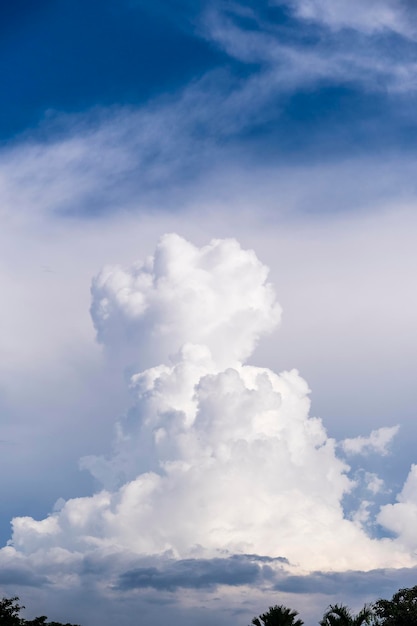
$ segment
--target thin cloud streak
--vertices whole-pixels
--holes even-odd
[[[306,38],[299,43],[295,37],[287,43],[282,42],[292,34],[291,26],[274,25],[263,19],[262,13],[248,8],[245,16],[252,22],[252,28],[242,28],[239,23],[240,7],[233,11],[233,6],[224,11],[215,3],[207,11],[203,22],[207,38],[213,41],[232,57],[248,64],[260,64],[263,69],[256,75],[258,81],[265,87],[259,92],[277,98],[284,91],[290,92],[300,88],[307,89],[335,81],[342,84],[357,83],[367,92],[375,90],[412,93],[415,89],[416,68],[414,44],[407,39],[396,42],[403,52],[400,56],[386,46],[383,35],[378,40],[354,30],[333,33],[325,28],[337,23],[337,11],[334,12],[334,22],[330,21],[334,11],[319,11],[315,2],[311,7],[311,13],[300,1],[297,14],[311,29],[311,21],[314,15],[324,30],[312,30],[310,43]],[[386,30],[387,40],[392,35]],[[358,20],[358,25],[362,25],[364,21]],[[397,10],[391,14],[397,16]]]

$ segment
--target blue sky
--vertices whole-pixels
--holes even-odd
[[[35,126],[50,112],[80,112],[92,108],[143,103],[153,96],[176,88],[221,62],[223,55],[207,43],[194,36],[189,28],[183,29],[161,11],[148,9],[135,3],[91,2],[42,2],[35,4],[23,1],[2,7],[2,28],[4,32],[2,47],[2,74],[8,94],[2,119],[2,135],[5,139]],[[172,63],[167,64],[167,56]]]
[[[313,71],[311,76],[277,91],[271,86],[272,95],[257,102],[256,114],[244,115],[238,131],[222,127],[211,130],[215,120],[200,129],[202,137],[215,131],[225,141],[245,142],[245,149],[257,159],[263,147],[266,158],[302,159],[370,152],[413,148],[415,128],[412,96],[404,90],[395,74],[407,71],[407,61],[412,65],[415,49],[414,42],[384,29],[369,36],[351,29],[326,29],[320,22],[296,20],[287,4],[247,3],[215,5],[200,2],[198,11],[184,3],[120,2],[49,2],[31,3],[22,1],[2,8],[2,75],[7,96],[3,104],[1,135],[7,141],[60,114],[92,112],[93,122],[103,108],[140,106],[158,97],[168,97],[187,85],[211,74],[221,93],[239,92],[250,77],[256,77],[280,60],[273,58],[274,41],[278,41],[286,50],[312,56],[308,61]],[[326,69],[314,77],[314,55],[333,57],[343,67]],[[247,52],[227,49],[228,43],[220,38],[228,35],[250,40]],[[209,33],[219,25],[226,30],[223,34]],[[210,15],[208,27],[204,22],[204,11]],[[357,59],[348,53],[357,48]],[[380,54],[387,64],[379,64]]]
[[[3,293],[0,315],[0,539],[0,593],[19,596],[35,613],[90,626],[117,618],[128,626],[137,610],[158,623],[169,615],[173,623],[247,623],[271,604],[283,603],[298,609],[306,623],[317,621],[329,602],[345,602],[354,607],[415,583],[417,539],[415,390],[416,344],[415,250],[417,33],[413,3],[407,1],[281,0],[256,2],[120,1],[19,0],[0,9],[0,69],[4,94],[0,106],[0,277]]]

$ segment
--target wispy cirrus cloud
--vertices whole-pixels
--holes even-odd
[[[248,5],[243,12],[240,4],[230,4],[225,11],[215,3],[211,4],[205,15],[204,24],[206,35],[231,56],[247,64],[260,65],[264,69],[256,75],[261,86],[260,95],[267,92],[269,96],[293,92],[298,89],[307,89],[332,83],[346,84],[355,83],[366,92],[405,92],[409,94],[414,91],[417,68],[415,61],[415,43],[404,35],[399,25],[404,23],[404,31],[409,20],[401,9],[375,3],[371,8],[349,13],[353,17],[349,20],[341,4],[335,9],[332,3],[316,2],[276,3],[295,9],[294,16],[297,20],[283,22],[278,17],[275,22],[261,10]],[[386,44],[394,34],[399,36],[394,49]],[[351,26],[348,30],[335,32],[335,27]],[[372,21],[374,28],[367,28]],[[378,32],[378,37],[373,37],[374,32]]]
[[[384,104],[376,102],[368,122],[358,122],[362,127],[361,146],[366,136],[369,151],[374,143],[387,137],[387,128],[379,125],[380,106],[384,107],[392,120],[392,128],[407,126],[409,135],[413,116],[410,98],[416,83],[415,44],[405,39],[390,45],[385,32],[377,38],[356,31],[334,34],[309,26],[305,15],[316,7],[317,13],[325,16],[330,10],[326,3],[321,3],[297,4],[300,23],[283,23],[265,18],[266,5],[259,8],[231,3],[226,9],[213,2],[204,7],[197,21],[196,33],[207,38],[239,64],[207,71],[203,75],[169,96],[160,97],[138,107],[114,107],[71,116],[50,113],[37,132],[25,134],[17,144],[3,146],[0,156],[0,197],[3,216],[17,220],[20,208],[33,217],[35,211],[95,215],[116,206],[132,208],[134,202],[158,205],[161,187],[170,190],[172,198],[184,202],[184,187],[188,190],[194,181],[215,171],[218,163],[259,162],[259,147],[263,145],[262,160],[276,165],[289,145],[296,146],[300,139],[295,131],[292,139],[288,98],[300,91],[309,92],[332,86],[347,85],[357,90],[353,104],[358,108],[357,94],[378,93]],[[357,120],[349,119],[338,124],[330,120],[329,111],[317,109],[316,117],[323,116],[323,144],[326,123],[340,143],[343,138],[343,125],[349,123],[354,130]],[[306,130],[302,144],[306,147],[317,140],[314,135],[309,139],[310,128]],[[408,93],[406,102],[401,95],[402,91]],[[394,100],[386,101],[388,91]],[[272,139],[267,139],[273,125]],[[345,139],[343,145],[346,150],[349,142]],[[342,107],[338,101],[330,106]]]
[[[414,4],[406,0],[371,0],[365,4],[356,0],[352,1],[344,0],[335,3],[330,0],[291,0],[285,1],[277,0],[276,4],[284,4],[290,7],[297,16],[305,20],[316,22],[334,29],[351,28],[368,34],[392,32],[408,37],[417,34],[410,19],[415,12]]]

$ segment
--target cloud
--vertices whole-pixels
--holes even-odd
[[[139,362],[166,362],[169,356],[176,354],[186,343],[206,346],[215,364],[225,367],[245,360],[252,353],[260,335],[271,331],[279,322],[281,311],[275,300],[272,286],[266,282],[267,270],[258,260],[252,251],[243,251],[235,240],[222,241],[215,240],[201,250],[176,235],[168,235],[161,239],[154,256],[141,265],[130,268],[105,268],[93,282],[91,312],[100,341],[114,350],[125,344],[131,345],[138,353]]]
[[[219,585],[234,586],[259,584],[261,577],[262,567],[242,556],[211,559],[192,559],[172,561],[162,569],[155,567],[145,567],[133,569],[121,574],[117,585],[119,589],[126,590],[150,587],[157,589],[172,591],[181,588],[201,589]]]
[[[241,5],[228,6],[226,10],[215,2],[205,14],[203,20],[205,36],[214,42],[230,56],[248,64],[258,64],[262,69],[251,75],[246,82],[245,92],[256,89],[259,93],[261,102],[266,103],[284,93],[293,93],[300,89],[309,89],[334,83],[339,85],[356,84],[367,93],[389,90],[397,93],[414,91],[416,70],[413,33],[409,26],[410,22],[406,9],[393,2],[373,2],[365,7],[358,2],[354,11],[350,2],[340,2],[336,5],[329,0],[295,0],[291,2],[275,2],[279,6],[283,5],[293,10],[291,19],[284,26],[278,19],[275,23],[264,11],[265,6],[243,10]],[[399,57],[386,46],[385,38],[389,39],[393,33],[401,35],[396,42],[403,52]],[[302,38],[299,33],[305,30],[309,37]],[[312,31],[312,23],[321,27]],[[245,96],[244,103],[250,99]]]
[[[245,246],[262,252],[285,307],[284,331],[275,337],[264,339],[250,362],[279,370],[298,366],[313,388],[313,414],[321,415],[332,436],[345,437],[362,431],[365,419],[370,428],[392,423],[392,414],[403,424],[399,435],[402,452],[377,470],[396,494],[414,456],[411,424],[406,422],[413,391],[412,379],[414,304],[409,285],[416,265],[412,238],[415,222],[412,208],[384,211],[379,194],[392,195],[405,186],[412,166],[403,161],[384,164],[366,160],[351,164],[287,169],[277,176],[254,171],[245,173],[245,190],[237,179],[218,180],[198,191],[195,208],[181,212],[138,215],[110,215],[100,220],[53,217],[12,227],[8,222],[0,232],[4,294],[0,315],[2,327],[1,348],[4,358],[1,363],[2,436],[11,443],[2,449],[2,490],[5,495],[2,533],[5,542],[9,538],[11,517],[25,514],[41,520],[59,499],[92,494],[94,485],[87,472],[77,472],[78,459],[87,455],[104,455],[107,464],[114,419],[124,413],[132,401],[114,360],[104,363],[99,346],[94,344],[94,331],[89,314],[91,278],[105,262],[128,268],[133,258],[149,256],[161,231],[176,229],[203,246],[208,237],[237,235]],[[276,200],[305,211],[310,203],[326,210],[343,200],[345,209],[359,203],[360,212],[347,217],[328,214],[317,223],[307,217],[302,225],[296,220],[282,221],[270,212]],[[374,184],[362,194],[365,180],[373,182],[371,173],[385,184],[377,193]],[[264,189],[259,211],[249,214],[244,210],[260,201],[256,189]],[[401,374],[393,381],[389,363],[396,362]],[[387,393],[382,406],[378,389],[382,380]],[[36,497],[26,478],[29,472],[36,485]],[[48,263],[55,272],[43,273],[39,265]],[[139,465],[138,455],[125,463]],[[229,191],[221,199],[217,194],[229,186]],[[346,184],[353,176],[359,187]],[[398,307],[398,301],[408,301],[408,307]],[[368,214],[373,202],[379,210]],[[117,472],[109,471],[109,485]],[[55,444],[52,448],[46,442],[53,437]],[[401,330],[387,334],[391,326]]]
[[[368,490],[375,494],[380,493],[384,486],[384,481],[380,478],[374,473],[370,472],[366,472],[365,475],[365,479],[367,487]]]
[[[417,554],[417,538],[415,530],[417,522],[417,465],[413,464],[408,475],[401,492],[398,494],[396,503],[383,506],[378,516],[378,522],[392,532],[401,536],[411,553]]]
[[[48,581],[46,576],[37,572],[23,559],[16,556],[15,552],[11,549],[6,547],[2,549],[2,555],[0,571],[0,586],[27,587],[39,587],[48,583]]]
[[[388,446],[399,431],[399,425],[392,427],[383,427],[376,430],[372,431],[369,437],[362,437],[348,438],[341,442],[341,446],[346,453],[350,455],[359,454],[377,453],[385,456],[389,453]]]
[[[132,407],[118,426],[112,454],[86,458],[83,463],[106,488],[89,497],[73,498],[61,503],[49,516],[39,521],[27,516],[13,519],[13,535],[7,553],[34,567],[54,585],[71,584],[86,575],[85,563],[110,563],[121,586],[170,586],[191,585],[192,569],[196,567],[195,585],[228,584],[242,572],[242,582],[258,574],[247,554],[257,554],[272,558],[267,567],[296,571],[365,569],[412,566],[416,559],[408,552],[409,536],[402,527],[396,540],[370,538],[360,522],[345,517],[341,501],[355,486],[348,476],[349,468],[337,455],[337,444],[327,434],[320,420],[309,416],[308,386],[295,370],[278,374],[269,369],[244,364],[261,333],[270,332],[280,316],[265,268],[251,251],[244,251],[234,240],[215,240],[200,249],[174,234],[162,238],[151,258],[123,270],[116,268],[104,270],[93,283],[93,313],[100,337],[110,348],[126,339],[138,354],[143,370],[131,376]],[[152,562],[140,566],[128,563],[138,557],[160,558],[168,553],[172,563],[162,570]],[[152,343],[162,363],[153,366]],[[224,554],[242,555],[241,560],[225,560]],[[379,449],[388,437],[376,437]],[[406,486],[402,497],[408,498]]]
[[[371,0],[365,4],[359,1],[342,0],[336,3],[329,0],[290,0],[287,4],[293,8],[297,16],[305,20],[313,20],[335,29],[350,28],[359,30],[369,34],[377,32],[391,31],[408,36],[413,33],[413,29],[407,18],[407,2],[390,0]]]
[[[317,420],[315,427],[327,447],[327,461],[325,450],[321,450],[322,470],[317,470],[321,453],[314,451],[313,439],[308,436],[300,438],[296,431],[297,423],[301,433],[312,418],[304,419],[308,411],[307,385],[294,373],[279,376],[269,369],[247,365],[232,367],[228,375],[208,359],[208,349],[194,350],[189,346],[164,362],[150,368],[144,363],[144,369],[133,375],[130,393],[131,408],[121,420],[113,451],[105,454],[106,446],[103,430],[113,417],[123,412],[125,404],[113,401],[107,406],[109,395],[118,375],[118,370],[107,372],[106,377],[97,381],[95,372],[84,368],[84,352],[78,361],[72,361],[74,371],[81,372],[85,389],[100,402],[98,407],[90,401],[86,404],[86,392],[82,394],[79,404],[73,404],[74,389],[70,369],[65,369],[57,394],[62,395],[61,402],[67,407],[68,434],[61,439],[66,451],[70,434],[75,427],[77,441],[86,428],[91,434],[73,458],[74,466],[78,455],[104,455],[92,457],[90,467],[104,483],[107,491],[97,494],[92,499],[73,496],[84,492],[75,485],[71,494],[64,491],[65,481],[62,472],[60,441],[57,436],[57,452],[49,471],[56,477],[58,494],[50,497],[49,511],[58,496],[63,495],[67,502],[51,514],[58,522],[41,525],[46,513],[25,510],[26,514],[34,516],[16,524],[15,543],[9,559],[23,563],[28,570],[48,580],[35,590],[53,589],[58,606],[52,611],[54,600],[46,595],[33,597],[29,595],[30,588],[6,587],[8,593],[19,593],[27,606],[36,607],[36,615],[45,612],[56,619],[78,623],[111,623],[109,615],[116,614],[128,624],[130,615],[138,611],[145,613],[149,604],[157,608],[157,622],[165,616],[162,602],[169,601],[171,620],[194,622],[190,616],[197,615],[200,621],[204,620],[203,604],[210,605],[210,615],[216,614],[220,620],[231,615],[231,609],[245,611],[244,623],[249,623],[252,616],[260,612],[270,601],[273,585],[286,576],[278,566],[284,566],[287,573],[299,572],[306,564],[295,558],[293,543],[298,542],[298,552],[309,552],[323,541],[332,566],[343,567],[342,559],[337,558],[343,550],[341,545],[329,545],[329,537],[346,539],[340,533],[346,531],[344,516],[337,493],[328,500],[329,507],[323,506],[322,498],[328,498],[327,489],[339,481],[344,485],[338,492],[354,487],[344,462],[338,458],[338,447]],[[222,210],[219,217],[210,216],[201,231],[195,226],[194,233],[188,224],[192,221],[189,215],[175,217],[182,230],[190,232],[203,249],[206,233],[232,229],[241,235],[246,245],[262,251],[262,258],[266,258],[273,267],[274,283],[278,283],[280,296],[286,303],[285,330],[284,337],[267,338],[258,350],[255,360],[251,357],[248,363],[303,363],[303,370],[311,362],[309,375],[316,376],[323,366],[323,356],[327,356],[330,367],[326,375],[319,376],[314,386],[316,399],[321,384],[320,395],[327,401],[333,395],[337,406],[352,415],[347,428],[353,430],[352,421],[355,412],[350,401],[352,386],[357,390],[362,383],[367,392],[361,394],[358,414],[363,403],[375,420],[378,413],[373,406],[372,375],[381,365],[383,358],[364,360],[364,348],[371,337],[375,340],[375,349],[369,350],[371,356],[379,355],[378,346],[388,349],[391,337],[386,337],[386,329],[401,315],[401,322],[394,322],[404,330],[404,343],[397,332],[391,350],[404,346],[410,347],[408,329],[413,327],[412,307],[398,309],[394,295],[404,279],[404,295],[409,294],[409,274],[412,269],[412,230],[410,218],[399,220],[398,212],[372,216],[358,215],[349,221],[342,220],[344,228],[332,221],[321,222],[320,227],[304,224],[301,234],[299,226],[287,224],[266,233],[263,222],[250,228],[244,223],[239,231],[240,217],[226,224]],[[65,347],[74,345],[76,337],[65,325],[60,337],[58,321],[62,316],[62,324],[71,321],[77,333],[85,324],[87,338],[92,335],[88,318],[88,282],[98,265],[109,258],[114,268],[118,257],[122,262],[121,267],[128,273],[141,262],[128,265],[134,253],[146,258],[155,254],[151,246],[165,221],[156,217],[138,222],[119,219],[103,221],[92,230],[83,221],[70,227],[71,222],[65,222],[61,230],[55,225],[53,240],[56,250],[49,239],[46,243],[29,238],[25,246],[30,262],[41,251],[53,260],[59,272],[42,276],[45,293],[40,288],[35,275],[30,287],[34,302],[40,301],[44,303],[45,316],[41,327],[36,320],[36,334],[37,342],[47,337],[47,342],[32,346],[32,352],[24,352],[20,362],[35,364],[36,369],[18,380],[25,383],[25,394],[20,390],[19,397],[29,402],[31,423],[35,420],[39,437],[45,444],[59,414],[60,418],[57,428],[63,428],[63,409],[58,408],[51,413],[50,425],[35,419],[51,401],[51,388],[44,385],[45,403],[39,407],[29,394],[31,381],[38,381],[35,375],[45,364],[35,358],[40,349],[46,350],[49,341],[58,354],[44,375],[47,379],[56,374],[62,359],[69,359]],[[217,550],[217,544],[235,553],[255,553],[255,541],[260,546],[260,534],[266,533],[260,552],[268,560],[277,554],[287,556],[291,563],[272,562],[273,576],[257,584],[222,587],[222,602],[216,605],[215,592],[179,586],[176,592],[156,590],[151,587],[121,591],[116,589],[121,574],[140,568],[156,568],[163,576],[164,568],[160,542],[156,552],[152,542],[158,533],[166,534],[172,517],[174,529],[171,544],[183,551],[183,557],[173,550],[169,560],[228,558],[222,549]],[[266,430],[268,407],[271,406],[270,425],[280,430],[281,443],[275,442],[261,449],[256,463],[252,464],[250,452],[256,447],[247,445],[245,455],[239,463],[233,454],[229,463],[222,466],[218,457],[233,446],[233,428],[242,428],[236,439],[256,438],[259,425],[263,428],[258,436],[267,442],[273,432]],[[394,563],[400,567],[405,555],[380,557],[384,550],[392,554],[400,546],[371,541],[348,520],[347,525],[356,536],[350,540],[361,547],[366,567],[372,561]],[[220,523],[232,513],[236,497],[238,502],[229,536],[207,546],[206,518],[209,514]],[[193,416],[196,405],[202,406],[197,418],[203,423],[190,430],[207,445],[189,449],[189,457],[181,451],[188,448],[184,433],[182,411]],[[189,475],[195,481],[190,483],[175,481],[169,465],[165,469],[164,462],[179,458],[192,459]],[[275,386],[278,377],[279,393],[287,389],[280,407],[275,396],[250,381],[265,373]],[[315,614],[309,602],[300,591],[295,599],[291,591],[279,591],[282,601],[299,609],[305,607],[306,614]],[[159,499],[152,492],[146,496],[138,485],[151,485],[149,472],[153,472],[162,490]],[[234,528],[245,536],[246,545],[234,550],[231,541]],[[400,569],[392,593],[401,585],[407,585],[411,575]],[[33,447],[33,436],[29,450],[25,449],[26,441],[19,438],[17,448],[26,459]],[[97,599],[97,606],[107,606],[95,614],[89,609],[92,595]],[[200,539],[195,540],[195,531],[192,522],[196,510],[196,525],[202,524]],[[157,447],[155,426],[167,429],[167,437],[160,437]],[[337,422],[337,412],[327,409],[326,420],[334,419],[332,429]],[[316,610],[318,617],[329,596],[324,599],[318,597]],[[41,449],[42,459],[48,459],[55,452],[49,447]],[[193,391],[192,381],[205,379],[206,386]],[[391,260],[386,257],[387,245],[392,250],[401,250],[402,254],[393,254]],[[10,470],[16,462],[16,453],[9,462],[3,456],[2,460]],[[200,494],[200,503],[186,497],[187,492]],[[310,497],[311,509],[302,511],[301,503]],[[384,399],[384,418],[389,424],[390,412]],[[193,608],[182,609],[183,593]],[[161,350],[165,340],[155,334],[155,339]],[[211,465],[217,465],[217,475],[206,462],[212,454]],[[357,272],[352,266],[352,248],[358,265]],[[29,327],[34,328],[35,319],[32,306]],[[369,375],[360,366],[354,367],[355,362],[371,368]],[[253,431],[244,424],[254,419],[256,423]],[[74,285],[83,285],[83,297],[79,295]],[[13,387],[13,379],[18,393],[17,378],[11,377],[8,387]],[[39,461],[30,471],[33,477],[39,469]],[[231,483],[229,492],[221,485],[225,480]],[[321,519],[316,523],[313,513],[321,511]],[[148,515],[143,532],[140,517]],[[376,585],[371,599],[382,593]],[[123,322],[129,334],[133,330],[128,321]],[[247,492],[241,492],[239,485],[247,482]],[[216,441],[223,438],[224,432],[226,441],[222,448]],[[287,490],[278,502],[277,494],[281,489]],[[409,235],[411,248],[404,259]],[[12,263],[13,268],[20,268],[16,250],[16,262]],[[310,564],[315,571],[317,566],[312,555]],[[150,551],[146,560],[141,553],[143,549]],[[83,599],[84,589],[89,589],[90,596]],[[377,283],[383,267],[384,281]],[[266,532],[268,518],[271,526],[268,538]],[[58,331],[50,338],[49,331],[56,327]],[[366,322],[363,336],[360,323],[364,322],[363,315]],[[54,277],[56,281],[52,290],[49,281]],[[208,459],[204,450],[214,450]],[[170,542],[166,541],[162,550],[163,555]],[[250,604],[244,604],[243,600],[250,595]],[[333,376],[341,366],[344,373]],[[69,268],[66,272],[62,282],[62,268]],[[8,474],[8,483],[14,479],[14,475]],[[328,537],[325,532],[326,525],[330,525]],[[253,494],[259,499],[260,504],[254,502]],[[408,380],[406,369],[402,382]],[[308,530],[316,524],[317,532]],[[150,507],[148,514],[141,504]],[[387,294],[386,284],[393,286]],[[246,517],[248,522],[247,529],[243,528]],[[350,566],[351,560],[346,559],[346,567]],[[370,231],[376,239],[369,240]],[[337,357],[343,353],[342,363]],[[77,245],[77,256],[72,254]],[[22,480],[27,484],[27,473]],[[139,346],[143,337],[137,337]],[[80,420],[74,428],[74,419]],[[110,599],[117,611],[109,605]],[[323,563],[323,568],[327,569],[328,563]],[[266,422],[262,425],[263,412]],[[336,521],[329,523],[329,516]],[[370,326],[375,334],[369,334]],[[125,599],[121,605],[119,596]],[[230,471],[235,463],[235,472]],[[278,539],[281,546],[275,547]],[[1,553],[1,562],[6,566]],[[394,413],[398,415],[397,404]],[[136,480],[142,474],[142,481]],[[292,554],[287,553],[288,545]],[[297,441],[300,446],[297,454]]]
[[[313,594],[322,594],[330,596],[344,598],[344,602],[348,602],[347,598],[351,597],[366,596],[375,600],[379,597],[393,593],[401,586],[412,586],[415,580],[416,568],[398,569],[385,569],[364,572],[358,571],[334,572],[313,572],[306,576],[284,576],[275,585],[276,590],[300,594],[304,593]]]

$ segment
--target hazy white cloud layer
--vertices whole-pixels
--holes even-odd
[[[412,467],[396,503],[383,506],[372,521],[365,509],[349,516],[344,514],[343,498],[357,487],[346,463],[337,455],[337,442],[328,436],[320,419],[309,416],[308,386],[295,369],[278,374],[269,369],[245,364],[261,334],[270,332],[280,319],[280,310],[268,279],[268,271],[252,251],[243,250],[235,240],[214,240],[200,249],[177,235],[165,235],[152,256],[129,267],[107,267],[92,281],[92,312],[100,341],[131,366],[133,353],[142,368],[129,379],[134,404],[117,426],[113,452],[107,456],[87,456],[81,461],[104,486],[92,496],[59,501],[49,516],[39,521],[27,516],[14,518],[12,540],[0,552],[0,565],[19,585],[53,585],[58,589],[78,588],[93,577],[99,589],[123,590],[154,589],[174,593],[177,589],[206,590],[220,586],[231,590],[255,584],[267,588],[285,588],[285,575],[305,575],[319,570],[333,572],[417,566],[417,539],[416,466]],[[367,438],[344,440],[344,449],[351,454],[370,450],[383,455],[397,427],[376,430]],[[396,537],[379,539],[372,536],[373,521],[382,525]],[[377,475],[366,474],[370,497],[382,489]],[[152,345],[160,362],[155,365]]]

